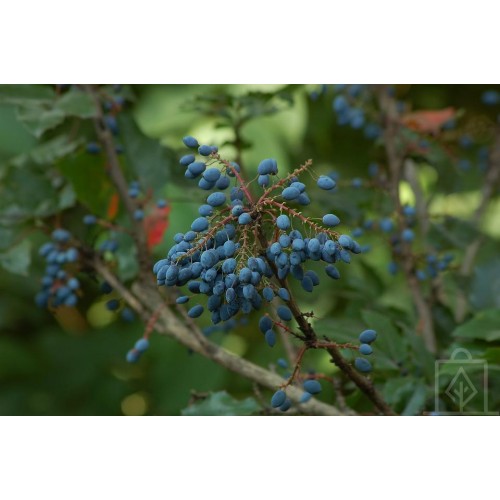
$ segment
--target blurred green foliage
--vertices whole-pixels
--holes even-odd
[[[55,86],[0,86],[0,414],[80,415],[205,414],[247,414],[258,410],[250,383],[163,337],[153,336],[151,348],[138,365],[129,366],[124,355],[145,328],[140,322],[126,323],[105,309],[96,276],[82,276],[84,295],[78,308],[89,327],[79,330],[71,317],[56,317],[35,307],[33,299],[44,269],[36,250],[57,222],[82,239],[96,240],[97,235],[80,223],[83,214],[90,212],[106,218],[113,189],[100,157],[87,154],[85,144],[94,140],[92,127],[84,120],[92,115],[92,105],[84,94],[71,90],[62,92]],[[317,190],[308,212],[314,218],[331,209],[342,218],[345,233],[369,218],[377,219],[388,206],[384,193],[353,189],[345,179],[365,177],[369,162],[383,160],[380,145],[366,139],[357,131],[337,124],[328,93],[314,100],[309,95],[317,86],[247,86],[176,85],[123,87],[128,103],[117,119],[124,151],[122,159],[128,179],[137,179],[157,197],[165,197],[171,206],[169,227],[162,243],[154,249],[156,258],[165,255],[174,234],[185,230],[195,216],[201,198],[195,188],[185,180],[177,159],[184,134],[202,138],[206,144],[219,144],[223,156],[231,158],[241,154],[248,177],[253,177],[261,158],[276,157],[281,168],[290,170],[312,157],[316,174],[339,173],[341,188],[333,197]],[[433,408],[434,359],[415,332],[418,321],[404,278],[387,273],[388,248],[379,232],[361,238],[373,250],[342,271],[343,279],[337,283],[322,281],[321,288],[312,295],[296,290],[303,310],[314,310],[317,333],[340,342],[353,342],[361,329],[369,326],[381,332],[374,348],[374,379],[391,405],[402,414],[418,414]],[[433,307],[441,356],[447,357],[460,345],[490,364],[490,409],[500,409],[500,255],[500,200],[494,197],[481,229],[466,223],[479,201],[482,175],[477,169],[462,173],[437,144],[431,154],[418,162],[421,182],[434,212],[464,219],[433,227],[434,240],[461,253],[480,229],[485,234],[473,276],[462,282],[455,277],[454,268],[444,274],[445,298]],[[480,102],[484,86],[397,86],[397,95],[415,110],[453,107],[462,111],[459,133],[471,132],[482,140],[485,122],[496,121],[495,111]],[[223,346],[262,365],[273,366],[284,353],[280,344],[273,351],[266,347],[253,321],[228,334],[217,333],[212,338]],[[129,237],[121,236],[118,267],[122,278],[129,281],[137,271]],[[456,325],[452,312],[459,288],[466,291],[470,310],[464,322]],[[324,353],[314,353],[307,360],[311,367],[334,375],[335,369]],[[347,400],[361,412],[370,412],[370,404],[355,392]],[[332,388],[321,394],[326,401],[333,396]],[[411,201],[411,193],[401,186],[402,196]],[[200,403],[198,394],[216,393]]]

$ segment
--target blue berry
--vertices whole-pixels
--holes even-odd
[[[198,147],[198,142],[194,137],[190,136],[187,136],[182,139],[182,140],[186,147],[190,148],[194,148],[193,149]]]
[[[117,121],[115,117],[111,115],[106,115],[104,118],[106,125],[109,129],[113,135],[117,135],[119,131],[118,129],[118,125]]]
[[[483,93],[481,98],[483,103],[487,105],[495,105],[499,103],[500,101],[500,95],[497,91],[493,90],[488,90]]]
[[[300,195],[301,194],[298,189],[297,189],[293,187],[287,187],[282,191],[282,195],[285,200],[291,201],[297,199]]]
[[[301,281],[302,288],[306,291],[308,292],[312,292],[313,290],[313,283],[310,277],[308,276],[304,276],[304,277]]]
[[[212,149],[211,146],[205,145],[201,145],[198,149],[198,153],[203,156],[208,156],[212,153]]]
[[[397,274],[398,270],[398,266],[396,262],[391,261],[388,265],[388,272],[392,275],[393,275]]]
[[[141,353],[138,351],[134,349],[128,351],[126,358],[127,362],[131,363],[135,363],[139,361]]]
[[[147,339],[143,338],[140,338],[135,344],[134,349],[142,353],[146,351],[149,347],[149,342]]]
[[[277,164],[276,160],[272,159],[266,159],[261,161],[258,167],[258,171],[259,175],[275,175],[278,171]]]
[[[273,408],[277,408],[284,404],[286,400],[286,393],[282,390],[280,389],[274,393],[271,399],[271,405]]]
[[[128,195],[132,198],[134,199],[138,197],[140,193],[140,192],[139,188],[134,187],[130,187],[128,191]]]
[[[299,402],[303,404],[304,403],[308,402],[312,397],[312,394],[308,392],[304,392],[301,396],[300,400]]]
[[[206,182],[215,184],[219,178],[220,178],[221,174],[220,170],[214,167],[213,167],[206,169],[203,174],[203,178]]]
[[[319,285],[320,282],[319,277],[316,272],[312,270],[308,270],[305,274],[305,276],[309,277],[311,279],[313,286],[315,286]]]
[[[327,176],[321,175],[318,180],[317,183],[318,187],[324,190],[332,190],[336,185],[335,181],[329,177]]]
[[[225,258],[226,257],[228,258],[233,256],[236,250],[236,246],[234,242],[230,240],[229,240],[225,242],[223,246]]]
[[[228,188],[230,184],[230,178],[224,175],[220,175],[222,176],[217,180],[216,184],[216,188],[222,190],[224,190]]]
[[[112,299],[108,301],[107,300],[106,305],[107,309],[111,311],[114,311],[118,309],[120,304],[118,300],[116,299]]]
[[[96,215],[88,214],[83,217],[83,223],[86,225],[94,225],[97,221]]]
[[[198,217],[200,218],[195,219],[191,225],[191,230],[195,231],[196,232],[200,232],[205,231],[208,227],[209,224],[207,219],[203,217]]]
[[[214,213],[213,208],[212,206],[208,205],[201,205],[198,210],[199,214],[204,217],[207,217],[213,214]]]
[[[206,169],[206,164],[203,162],[194,162],[188,165],[188,171],[192,174],[193,178],[197,177],[203,173]]]
[[[368,373],[372,371],[372,366],[370,362],[367,359],[358,357],[357,359],[356,357],[354,364],[356,369],[361,372],[364,373]]]
[[[68,262],[76,262],[78,259],[78,251],[76,248],[70,247],[72,248],[68,248],[65,253],[65,260]]]
[[[322,389],[320,383],[316,380],[312,379],[310,380],[306,380],[303,385],[304,390],[309,393],[314,395],[320,393]]]
[[[280,318],[284,321],[291,321],[292,317],[292,313],[288,307],[281,305],[277,307],[277,313]]]
[[[289,410],[291,406],[292,403],[290,399],[288,398],[286,398],[285,402],[278,408],[283,412],[285,412]]]
[[[106,281],[102,283],[100,287],[102,293],[107,294],[111,293],[113,290],[112,286],[107,282]]]
[[[282,230],[286,230],[289,229],[291,224],[288,216],[284,214],[281,215],[276,218],[276,224],[278,228]]]
[[[295,181],[290,184],[290,188],[291,187],[298,189],[300,193],[304,193],[306,187],[305,184],[301,183],[302,182]]]
[[[297,200],[297,202],[301,205],[306,206],[310,204],[310,200],[307,194],[305,193],[301,193]]]
[[[418,270],[417,270],[415,274],[418,280],[420,281],[424,281],[427,279],[427,275],[426,272],[420,269]]]
[[[63,304],[66,306],[70,307],[74,307],[77,303],[77,296],[74,294],[69,294],[64,300]]]
[[[278,294],[281,299],[285,301],[289,301],[290,299],[290,295],[287,289],[285,288],[281,288],[278,290]]]
[[[259,321],[259,327],[260,331],[264,334],[273,327],[273,322],[269,316],[262,316]]]
[[[52,239],[57,242],[61,243],[65,243],[69,240],[71,236],[69,232],[67,230],[61,229],[57,229],[52,232]]]
[[[258,184],[263,187],[267,187],[270,183],[270,176],[266,174],[267,175],[259,175],[258,180]]]
[[[275,347],[274,346],[276,343],[276,335],[274,331],[272,330],[268,330],[265,334],[265,340],[267,344],[271,347]]]
[[[86,149],[87,153],[92,154],[99,154],[101,150],[101,148],[99,144],[92,142],[87,144]]]
[[[195,156],[192,154],[188,154],[190,155],[186,155],[182,156],[179,162],[181,165],[186,167],[193,163],[195,160]]]
[[[364,355],[368,355],[372,354],[373,350],[371,346],[368,344],[365,343],[360,345],[359,352]]]
[[[188,302],[189,301],[189,297],[187,296],[181,296],[177,298],[176,301],[177,304],[183,304]]]
[[[314,253],[319,252],[321,245],[321,244],[317,238],[311,238],[308,243],[307,246],[307,248],[310,253]]]
[[[80,286],[79,280],[75,278],[72,278],[67,281],[67,286],[72,290],[77,290]]]
[[[134,212],[134,218],[136,221],[140,221],[143,220],[144,216],[144,214],[143,210],[139,209],[136,209]]]
[[[198,304],[198,305],[193,306],[188,312],[188,316],[192,318],[197,318],[203,314],[204,308],[203,306]]]
[[[390,232],[393,230],[394,226],[394,225],[391,219],[385,218],[379,222],[379,226],[382,231],[385,232]]]
[[[402,231],[401,236],[402,240],[406,242],[412,242],[414,239],[414,233],[411,229],[407,228]]]
[[[288,362],[283,358],[279,358],[277,361],[277,365],[282,368],[285,369],[289,368],[288,367]]]
[[[263,297],[269,302],[271,302],[274,298],[274,293],[271,287],[265,287],[262,292]]]
[[[245,212],[246,213],[242,213],[238,218],[238,223],[241,225],[245,225],[251,223],[252,219],[249,213]]]
[[[126,307],[121,311],[121,316],[122,320],[127,322],[131,322],[135,320],[135,315],[134,313],[130,308]]]
[[[323,216],[323,224],[334,227],[340,224],[340,220],[336,215],[332,214],[327,214]]]
[[[415,207],[409,205],[405,205],[403,208],[403,214],[407,217],[411,217],[415,216],[416,212],[416,211]]]
[[[349,104],[346,98],[342,95],[337,95],[334,99],[332,104],[334,111],[338,112],[339,113],[349,109]]]
[[[207,200],[207,204],[213,207],[217,207],[223,205],[226,201],[226,197],[223,193],[219,192],[215,192],[208,196]]]
[[[347,235],[341,235],[338,240],[338,243],[344,248],[351,249],[353,245],[353,240]]]
[[[369,344],[375,341],[377,336],[377,334],[375,330],[369,329],[364,331],[359,335],[359,341],[362,343]]]

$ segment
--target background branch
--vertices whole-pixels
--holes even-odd
[[[400,197],[399,188],[405,159],[405,155],[398,141],[398,135],[400,123],[396,100],[390,95],[385,87],[380,87],[378,92],[379,104],[383,118],[383,137],[390,175],[390,195],[394,203],[397,215],[397,226],[400,234],[404,228],[404,219]],[[416,308],[419,319],[420,329],[425,345],[430,352],[435,354],[437,350],[437,344],[431,307],[426,301],[418,280],[415,275],[413,257],[410,246],[403,244],[400,260],[406,280]]]

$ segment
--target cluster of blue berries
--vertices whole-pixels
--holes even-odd
[[[35,303],[42,308],[63,306],[76,306],[78,299],[77,292],[80,287],[80,282],[67,268],[68,265],[73,265],[78,261],[79,253],[77,249],[71,245],[72,236],[66,229],[57,229],[52,232],[52,242],[48,242],[41,246],[38,253],[45,259],[46,263],[45,272],[41,282],[42,290],[36,294]]]
[[[309,401],[313,396],[319,394],[322,389],[320,382],[318,380],[311,378],[307,378],[303,383],[303,388],[304,392],[300,399],[300,403],[305,403]],[[288,411],[292,404],[291,400],[287,397],[285,389],[279,389],[272,395],[271,400],[271,404],[272,408],[278,409],[284,412]]]
[[[315,378],[312,372],[303,383],[303,388],[304,392],[300,399],[300,403],[306,403],[314,396],[322,392],[322,387],[319,381]],[[359,348],[359,353],[364,356],[370,356],[373,352],[371,345],[377,338],[377,334],[375,330],[369,329],[363,331],[359,336],[360,345]],[[271,398],[271,407],[285,412],[291,407],[292,403],[286,394],[286,387],[290,381],[274,393]],[[364,357],[356,357],[354,363],[355,368],[359,371],[366,374],[372,371],[372,364]],[[288,363],[283,359],[279,359],[277,364],[282,368],[288,368]],[[262,317],[260,326],[262,331],[269,325],[264,324]],[[289,374],[285,374],[285,378],[289,378]]]
[[[333,109],[337,116],[337,123],[342,126],[347,125],[354,129],[358,130],[362,129],[366,138],[372,140],[377,139],[381,133],[381,127],[376,123],[369,120],[366,113],[367,105],[367,100],[371,99],[371,95],[367,90],[365,85],[355,84],[351,85],[335,85],[334,88],[337,94],[333,100],[332,105]]]
[[[377,331],[369,329],[362,332],[359,336],[360,345],[359,348],[359,353],[365,356],[370,356],[373,352],[371,345],[377,338]],[[354,365],[357,370],[363,373],[368,373],[372,371],[372,365],[366,358],[358,357],[355,360]]]
[[[194,154],[184,155],[179,163],[186,168],[186,176],[195,179],[200,177],[198,185],[203,190],[214,190],[199,209],[200,216],[193,221],[187,234],[179,233],[174,236],[174,244],[165,258],[157,262],[153,268],[159,286],[186,286],[191,295],[202,294],[208,297],[207,305],[213,325],[226,321],[240,312],[247,314],[262,307],[262,303],[271,302],[276,296],[286,303],[290,297],[287,289],[275,283],[274,278],[283,281],[290,275],[299,280],[303,288],[310,293],[320,281],[315,271],[305,271],[303,265],[308,261],[323,261],[328,264],[325,269],[326,274],[335,280],[341,276],[334,262],[351,262],[351,254],[361,253],[360,245],[350,237],[333,232],[331,228],[341,223],[335,214],[326,214],[322,220],[323,226],[308,219],[289,207],[287,203],[306,205],[311,203],[303,185],[294,174],[277,181],[278,166],[274,159],[265,159],[259,165],[257,183],[265,190],[258,202],[254,202],[247,188],[240,180],[238,165],[220,159],[215,146],[200,145],[194,137],[185,137],[183,143],[190,148],[197,148],[199,154],[209,158],[204,162],[198,162]],[[333,190],[336,181],[327,176],[319,176],[317,186],[325,190]],[[188,310],[188,315],[193,318],[201,317],[206,307],[197,303]],[[283,321],[291,321],[292,315],[287,306],[278,306],[278,314]],[[263,332],[270,347],[275,344],[276,338],[270,327]],[[228,196],[221,191],[227,189],[230,177],[236,181]],[[180,304],[187,303],[192,297],[184,294],[176,300]],[[256,236],[257,231],[261,234],[267,246]],[[310,236],[303,234],[304,230],[314,233]]]
[[[454,256],[448,253],[440,257],[434,254],[428,254],[425,258],[425,265],[420,267],[416,270],[415,274],[418,280],[423,281],[429,279],[433,279],[437,277],[439,273],[445,271],[453,260]]]

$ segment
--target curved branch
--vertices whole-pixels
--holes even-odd
[[[187,325],[177,317],[170,307],[162,307],[155,329],[159,333],[172,338],[191,350],[242,376],[247,379],[273,391],[283,383],[282,377],[236,355],[224,349],[210,341],[204,336],[196,325]],[[103,262],[96,258],[93,263],[97,272],[117,290],[128,304],[143,320],[147,321],[153,312],[158,310],[164,302],[162,297],[156,288],[139,282],[133,286],[133,291],[128,290],[108,268]],[[355,414],[351,411],[341,411],[334,406],[313,399],[308,402],[298,404],[297,409],[307,415],[336,416]],[[292,386],[287,389],[287,394],[294,403],[299,403],[303,393],[302,389]]]

